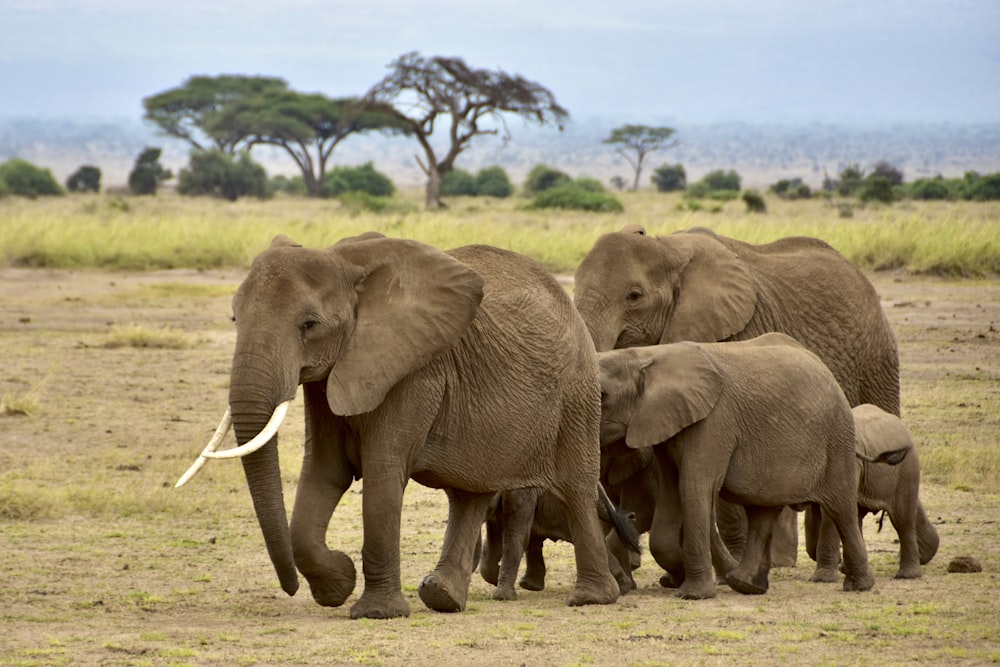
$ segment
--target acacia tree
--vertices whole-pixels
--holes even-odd
[[[668,127],[652,127],[644,125],[627,124],[613,130],[610,136],[602,142],[606,144],[618,144],[617,152],[624,157],[634,170],[634,178],[632,190],[637,190],[645,160],[650,154],[658,150],[667,149],[677,146],[680,142],[676,140],[668,144],[666,143],[675,132],[675,129]]]
[[[550,91],[536,82],[498,70],[473,69],[458,57],[424,57],[414,51],[401,56],[388,65],[390,72],[366,93],[365,99],[390,105],[398,119],[406,124],[423,149],[424,159],[417,156],[417,161],[427,177],[425,204],[429,208],[441,207],[442,178],[454,168],[455,160],[476,135],[501,135],[505,142],[511,137],[502,114],[509,113],[540,124],[555,124],[560,130],[569,113],[558,104]],[[431,142],[438,117],[449,116],[447,147],[440,156]]]
[[[218,135],[228,132],[234,136],[243,136],[248,147],[265,144],[281,147],[291,156],[302,173],[309,196],[318,196],[325,178],[327,164],[335,148],[344,138],[353,133],[375,130],[386,132],[405,132],[409,129],[384,105],[362,101],[355,98],[332,99],[320,94],[306,94],[288,90],[279,90],[246,97],[228,104],[219,112],[213,115],[206,127],[211,134]]]
[[[287,91],[288,85],[283,79],[257,76],[223,75],[218,77],[204,76],[191,76],[183,85],[143,99],[144,118],[158,126],[163,133],[186,141],[195,149],[206,150],[213,147],[227,153],[234,154],[241,148],[248,148],[243,143],[247,137],[227,127],[213,122],[216,116],[236,101],[269,92]]]

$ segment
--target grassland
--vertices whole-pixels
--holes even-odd
[[[44,201],[0,200],[0,655],[0,665],[168,665],[339,664],[366,665],[564,665],[779,664],[814,665],[990,664],[1000,662],[1000,446],[1000,271],[975,267],[970,258],[995,256],[1000,210],[993,205],[904,205],[856,210],[849,219],[822,202],[789,203],[768,200],[769,214],[750,217],[736,201],[716,212],[684,210],[680,198],[626,193],[624,216],[525,212],[513,201],[457,200],[444,212],[422,212],[415,192],[390,214],[342,211],[335,202],[284,200],[230,204],[204,200],[73,197]],[[278,232],[310,245],[328,245],[344,235],[372,229],[446,246],[485,241],[533,254],[555,271],[570,272],[598,234],[638,221],[657,233],[699,225],[756,242],[800,232],[823,237],[868,269],[901,345],[903,415],[914,435],[925,473],[922,498],[943,545],[920,581],[893,580],[899,552],[893,529],[865,521],[865,537],[877,579],[874,591],[855,595],[807,582],[812,564],[802,551],[798,567],[774,571],[767,595],[747,598],[721,586],[717,599],[694,603],[677,600],[657,585],[658,570],[647,554],[636,576],[640,589],[607,607],[570,609],[564,603],[573,582],[572,550],[565,544],[547,544],[548,586],[508,604],[490,601],[491,589],[474,573],[467,612],[452,616],[427,611],[416,596],[417,585],[437,559],[448,511],[442,493],[410,484],[404,502],[401,543],[403,588],[414,612],[408,619],[350,622],[346,608],[321,609],[304,590],[291,600],[278,591],[237,463],[214,462],[181,491],[172,485],[204,445],[223,411],[234,339],[229,300],[249,261]],[[327,540],[360,564],[362,483],[356,483],[335,513]],[[297,400],[282,430],[282,469],[289,506],[302,458],[302,401]],[[949,559],[971,554],[984,564],[981,574],[947,574]],[[872,252],[878,234],[893,238],[889,249]]]
[[[870,270],[901,268],[913,272],[966,277],[1000,275],[1000,203],[928,202],[859,206],[821,199],[788,202],[769,196],[767,214],[750,215],[741,201],[703,203],[696,211],[678,196],[652,192],[620,193],[626,212],[617,214],[525,210],[525,199],[455,198],[445,210],[429,211],[420,208],[420,192],[402,192],[384,212],[376,213],[343,206],[336,201],[280,197],[269,201],[243,200],[236,203],[165,195],[146,198],[75,196],[32,201],[16,198],[0,199],[0,265],[57,268],[156,269],[245,267],[276,233],[285,233],[306,246],[325,246],[343,237],[370,230],[417,239],[445,249],[471,243],[487,243],[515,250],[536,258],[554,272],[571,272],[600,235],[637,222],[657,234],[701,225],[756,244],[799,233],[824,239],[861,267]]]

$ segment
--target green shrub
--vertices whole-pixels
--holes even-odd
[[[866,178],[862,183],[858,193],[859,199],[864,202],[877,201],[884,203],[892,203],[895,198],[892,181],[890,177],[879,175],[873,173]]]
[[[619,200],[612,195],[604,192],[595,192],[587,190],[571,181],[543,191],[537,194],[527,208],[534,209],[554,208],[600,212],[622,212],[624,208]]]
[[[266,172],[262,166],[252,160],[247,152],[242,153],[237,156],[218,150],[201,151],[197,150],[191,153],[189,167],[181,170],[179,174],[178,193],[190,196],[206,195],[234,201],[240,197],[251,196],[263,199],[268,198],[272,195]]]
[[[567,184],[573,180],[565,173],[549,167],[543,164],[538,164],[533,167],[527,176],[524,188],[527,195],[535,195],[558,186]]]
[[[137,158],[135,165],[129,175],[128,183],[131,193],[137,195],[154,195],[162,181],[172,178],[172,173],[161,165],[159,160],[163,150],[156,147],[146,147]]]
[[[101,170],[93,165],[83,165],[76,170],[66,181],[66,189],[71,192],[91,192],[96,193],[100,191]]]
[[[837,192],[842,196],[853,196],[859,193],[864,182],[865,176],[865,172],[857,163],[845,166],[839,174],[839,181],[835,182]]]
[[[300,175],[291,176],[291,177],[279,174],[272,177],[270,183],[270,187],[273,192],[280,192],[291,195],[300,196],[306,196],[308,193],[304,178]]]
[[[684,190],[687,184],[686,177],[686,172],[682,164],[670,165],[665,164],[655,169],[651,177],[651,180],[659,192],[667,192],[680,191]]]
[[[708,173],[700,179],[699,183],[703,184],[709,191],[722,191],[727,190],[739,192],[741,188],[741,179],[737,172],[733,170],[725,171],[720,169]]]
[[[932,178],[924,178],[918,179],[909,184],[905,188],[905,194],[911,198],[919,200],[945,200],[957,198],[957,193],[940,174]]]
[[[746,205],[748,212],[755,213],[762,213],[766,212],[766,204],[761,194],[754,190],[747,190],[742,193],[742,198]]]
[[[606,189],[600,181],[594,178],[588,177],[580,177],[572,181],[573,185],[589,192],[606,192]]]
[[[500,198],[505,198],[513,194],[514,188],[506,172],[499,166],[492,166],[481,169],[475,176],[475,184],[476,194],[483,196],[490,196]]]
[[[769,190],[782,198],[790,200],[805,199],[811,198],[812,192],[808,185],[803,182],[801,178],[794,178],[790,179],[783,179],[770,186]]]
[[[391,179],[375,169],[372,162],[368,162],[360,166],[343,166],[335,167],[326,174],[320,193],[321,197],[337,197],[348,192],[361,192],[376,196],[387,197],[395,193],[395,187]]]
[[[461,169],[453,169],[444,175],[442,182],[442,195],[447,196],[475,196],[477,193],[476,177],[469,172]]]
[[[991,201],[1000,200],[1000,172],[981,176],[975,172],[966,172],[963,178],[962,189],[962,199],[978,201]]]
[[[13,158],[0,165],[0,183],[5,193],[34,198],[39,196],[62,195],[64,191],[53,176],[50,170],[38,167],[23,159]]]

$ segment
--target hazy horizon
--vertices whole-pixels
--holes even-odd
[[[378,0],[361,3],[292,0],[281,2],[205,0],[141,5],[123,0],[0,0],[0,117],[54,118],[59,117],[142,118],[142,98],[180,85],[193,74],[259,74],[283,77],[294,90],[340,96],[361,94],[386,73],[386,64],[407,51],[460,57],[472,66],[518,73],[549,88],[574,119],[607,118],[647,124],[697,124],[727,121],[795,123],[1000,123],[1000,4],[991,0],[890,0],[874,3],[831,0],[820,4],[780,0],[741,2],[733,0],[601,3],[590,1],[535,3],[517,0],[479,2]]]

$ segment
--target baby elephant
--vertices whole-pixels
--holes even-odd
[[[649,536],[650,553],[679,585],[678,596],[692,600],[716,595],[712,548],[715,498],[719,497],[747,508],[748,536],[741,562],[717,562],[730,586],[741,593],[763,593],[768,589],[769,549],[773,525],[783,507],[818,503],[844,543],[844,590],[861,591],[872,588],[874,580],[857,520],[857,481],[852,410],[835,378],[821,360],[785,334],[771,333],[747,341],[718,343],[685,342],[599,352],[602,392],[601,447],[622,440],[631,448],[655,447],[660,486]],[[836,567],[839,559],[836,541],[823,534],[818,544],[819,567]]]
[[[486,533],[479,563],[480,573],[484,580],[497,587],[492,597],[496,600],[516,600],[514,582],[522,555],[526,556],[526,571],[518,584],[527,590],[539,591],[544,589],[546,569],[542,549],[545,540],[572,541],[564,503],[551,493],[539,488],[526,488],[497,493],[490,504],[485,521]],[[638,554],[641,550],[633,515],[614,505],[602,487],[598,485],[597,513],[604,525],[611,525],[607,540],[609,567],[619,585],[620,594],[624,594],[636,587],[631,575],[631,553]],[[624,544],[626,550],[622,556],[612,552],[612,535],[616,544]]]
[[[868,513],[886,512],[899,537],[900,547],[900,563],[895,578],[918,578],[922,576],[921,565],[927,564],[936,554],[939,544],[939,535],[927,517],[919,498],[920,468],[917,453],[907,428],[898,417],[872,404],[863,404],[853,408],[857,441],[858,505],[859,524]],[[807,514],[806,529],[807,553],[815,559],[817,536],[815,514]],[[896,464],[879,462],[894,451],[902,451],[906,456]]]

